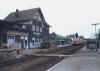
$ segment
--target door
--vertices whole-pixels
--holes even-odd
[[[15,36],[14,35],[11,35],[7,36],[7,43],[8,47],[11,46],[15,43]]]

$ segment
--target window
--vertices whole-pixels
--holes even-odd
[[[38,41],[38,39],[35,39],[36,44]]]
[[[36,32],[39,32],[39,26],[37,24],[36,28]]]
[[[39,42],[39,37],[38,39],[38,44]]]
[[[14,39],[15,36],[14,35],[10,35],[9,34],[8,39]]]
[[[34,43],[34,40],[32,40],[34,46],[35,41]]]
[[[47,31],[45,27],[44,31],[46,32]]]
[[[47,28],[47,32],[49,32],[49,28]]]
[[[15,36],[13,35],[8,35],[7,42],[8,45],[15,43]]]
[[[26,25],[22,25],[22,28],[25,29],[26,27]]]
[[[35,31],[35,25],[32,25],[32,31]]]
[[[35,38],[32,38],[32,43],[34,46],[35,42]]]
[[[15,36],[15,41],[18,42],[20,42],[20,36],[18,35]]]
[[[40,27],[40,32],[42,32],[42,27]]]
[[[45,28],[45,32],[49,32],[49,28]]]

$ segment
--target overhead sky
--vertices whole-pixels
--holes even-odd
[[[73,34],[77,32],[80,34],[78,35],[84,35],[86,37],[90,37],[94,32],[94,27],[90,24],[99,23],[100,23],[100,0],[0,0],[0,19],[4,19],[10,12],[14,12],[17,9],[22,10],[34,8],[39,7],[42,9],[43,14],[45,18],[48,23],[49,24],[51,25],[51,29],[50,32],[55,32],[61,35],[67,36],[65,35]],[[97,31],[100,27],[99,25],[97,28]]]

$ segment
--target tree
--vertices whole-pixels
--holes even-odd
[[[65,40],[66,38],[59,36],[58,37],[57,35],[56,40]]]
[[[56,40],[63,40],[68,41],[72,41],[71,38],[59,36],[58,37],[57,35]]]

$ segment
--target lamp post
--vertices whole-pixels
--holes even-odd
[[[96,31],[97,25],[100,25],[99,23],[94,23],[96,24],[92,24],[92,26],[95,26],[95,31],[96,43],[96,50],[97,52],[97,47],[98,49],[97,44],[97,35]]]

